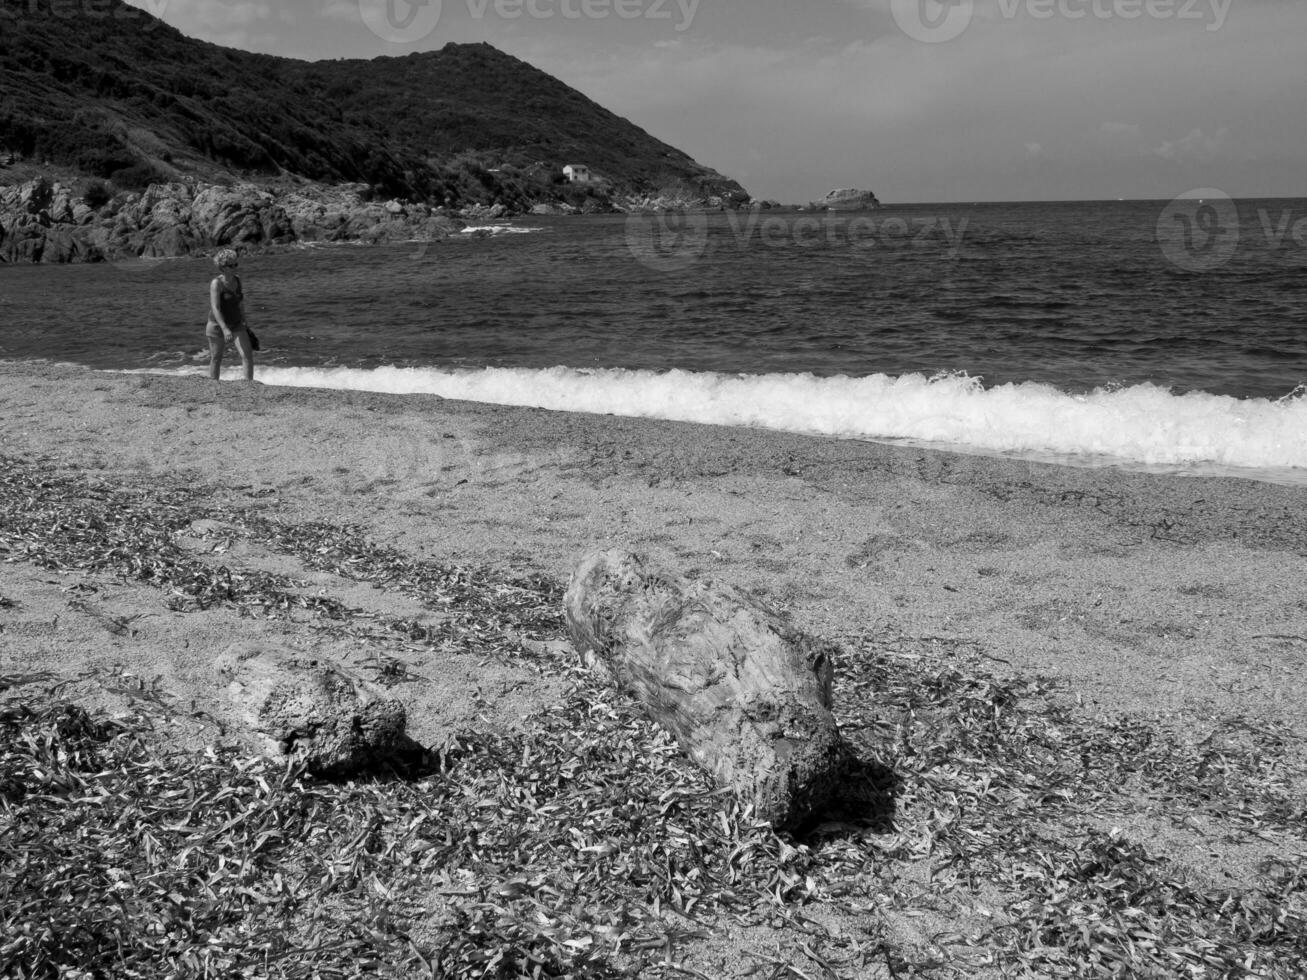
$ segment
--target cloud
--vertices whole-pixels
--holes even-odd
[[[1157,156],[1179,163],[1206,163],[1222,155],[1230,132],[1224,126],[1210,136],[1205,135],[1200,128],[1195,128],[1183,138],[1173,141],[1165,141],[1151,151]]]
[[[322,16],[328,19],[356,23],[360,21],[360,12],[357,0],[327,0],[322,10]]]
[[[131,4],[161,18],[188,36],[200,38],[217,44],[249,50],[264,49],[277,43],[276,25],[294,22],[294,15],[283,5],[279,6],[268,0],[191,0],[185,3],[177,3],[170,0],[126,0]]]

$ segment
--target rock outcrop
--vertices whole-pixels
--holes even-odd
[[[698,211],[705,210],[716,211],[737,208],[745,205],[749,201],[748,197],[713,195],[703,196],[687,193],[674,192],[646,195],[628,195],[614,200],[613,205],[616,211],[630,213],[659,213],[669,211]]]
[[[833,189],[823,198],[811,206],[815,209],[839,210],[865,210],[878,208],[880,203],[873,192],[854,188]]]
[[[219,186],[176,183],[152,185],[141,193],[120,194],[94,205],[92,195],[78,194],[63,184],[38,179],[0,189],[0,262],[73,262],[183,256],[229,246],[254,250],[303,242],[359,241],[369,243],[440,239],[458,230],[460,224],[451,217],[420,204],[369,201],[365,184],[278,192],[252,185]]]

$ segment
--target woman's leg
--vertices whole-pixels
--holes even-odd
[[[219,380],[221,365],[225,344],[221,334],[214,336],[206,332],[210,352],[209,377],[214,380]]]
[[[243,329],[235,332],[234,341],[242,361],[244,376],[245,380],[252,381],[254,369],[254,355],[248,331]]]

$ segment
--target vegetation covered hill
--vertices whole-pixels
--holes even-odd
[[[563,185],[562,166],[585,163],[612,194],[696,193],[746,199],[744,189],[532,66],[484,44],[445,46],[442,50],[394,58],[306,62],[229,49],[193,39],[120,0],[0,0],[0,160],[9,155],[135,186],[191,175],[206,180],[256,176],[294,176],[314,181],[366,183],[381,195],[439,203],[503,203],[510,207],[585,193]]]

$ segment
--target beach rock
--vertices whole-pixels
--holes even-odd
[[[182,256],[233,245],[252,250],[304,241],[360,241],[374,243],[437,239],[455,233],[460,225],[422,205],[395,201],[372,203],[367,185],[305,186],[292,191],[274,190],[250,184],[227,186],[192,184],[178,181],[151,185],[142,193],[118,193],[97,208],[86,203],[86,198],[56,182],[40,179],[0,188],[0,261],[15,262],[115,260],[121,258]]]
[[[17,193],[17,205],[19,209],[29,214],[37,214],[48,209],[53,197],[53,184],[44,178],[37,178],[19,186]]]
[[[164,228],[191,223],[193,214],[190,190],[184,185],[168,184],[170,185],[152,185],[136,205],[132,217],[139,223],[146,227]]]
[[[446,238],[458,233],[462,226],[445,215],[433,213],[425,219],[415,224],[413,237],[420,240],[434,241]]]
[[[89,241],[80,228],[70,224],[54,225],[45,231],[41,261],[62,264],[89,261],[99,256],[99,250]]]
[[[794,828],[816,815],[838,795],[852,758],[830,710],[834,647],[789,628],[779,617],[740,592],[658,571],[636,555],[616,550],[589,553],[573,572],[565,598],[565,613],[573,644],[607,680],[639,699],[652,719],[672,733],[689,756],[776,828]]]
[[[41,215],[23,210],[0,222],[0,260],[11,263],[33,263],[42,261],[44,254],[49,222]]]
[[[193,219],[203,237],[217,246],[250,245],[261,243],[264,238],[264,226],[260,212],[266,203],[260,195],[251,189],[231,190],[212,186],[197,195],[192,206]]]
[[[69,189],[60,184],[55,184],[52,188],[50,203],[47,212],[52,223],[74,223],[74,199]]]
[[[130,249],[134,254],[149,258],[164,258],[188,255],[204,249],[207,243],[195,235],[187,225],[179,224],[159,228],[151,227],[142,233]]]
[[[495,221],[507,216],[511,213],[503,203],[496,203],[492,205],[474,204],[463,208],[461,214],[465,219],[479,221]]]
[[[343,668],[262,644],[244,643],[231,647],[219,657],[215,668],[229,699],[246,724],[263,736],[268,755],[296,757],[316,774],[339,776],[371,768],[393,757],[405,744],[406,713],[404,706],[377,685],[347,673]]]
[[[736,200],[732,197],[686,193],[664,193],[656,195],[629,195],[618,199],[611,205],[619,211],[630,213],[657,213],[687,211],[720,210]],[[598,201],[586,201],[586,207],[604,208]]]

